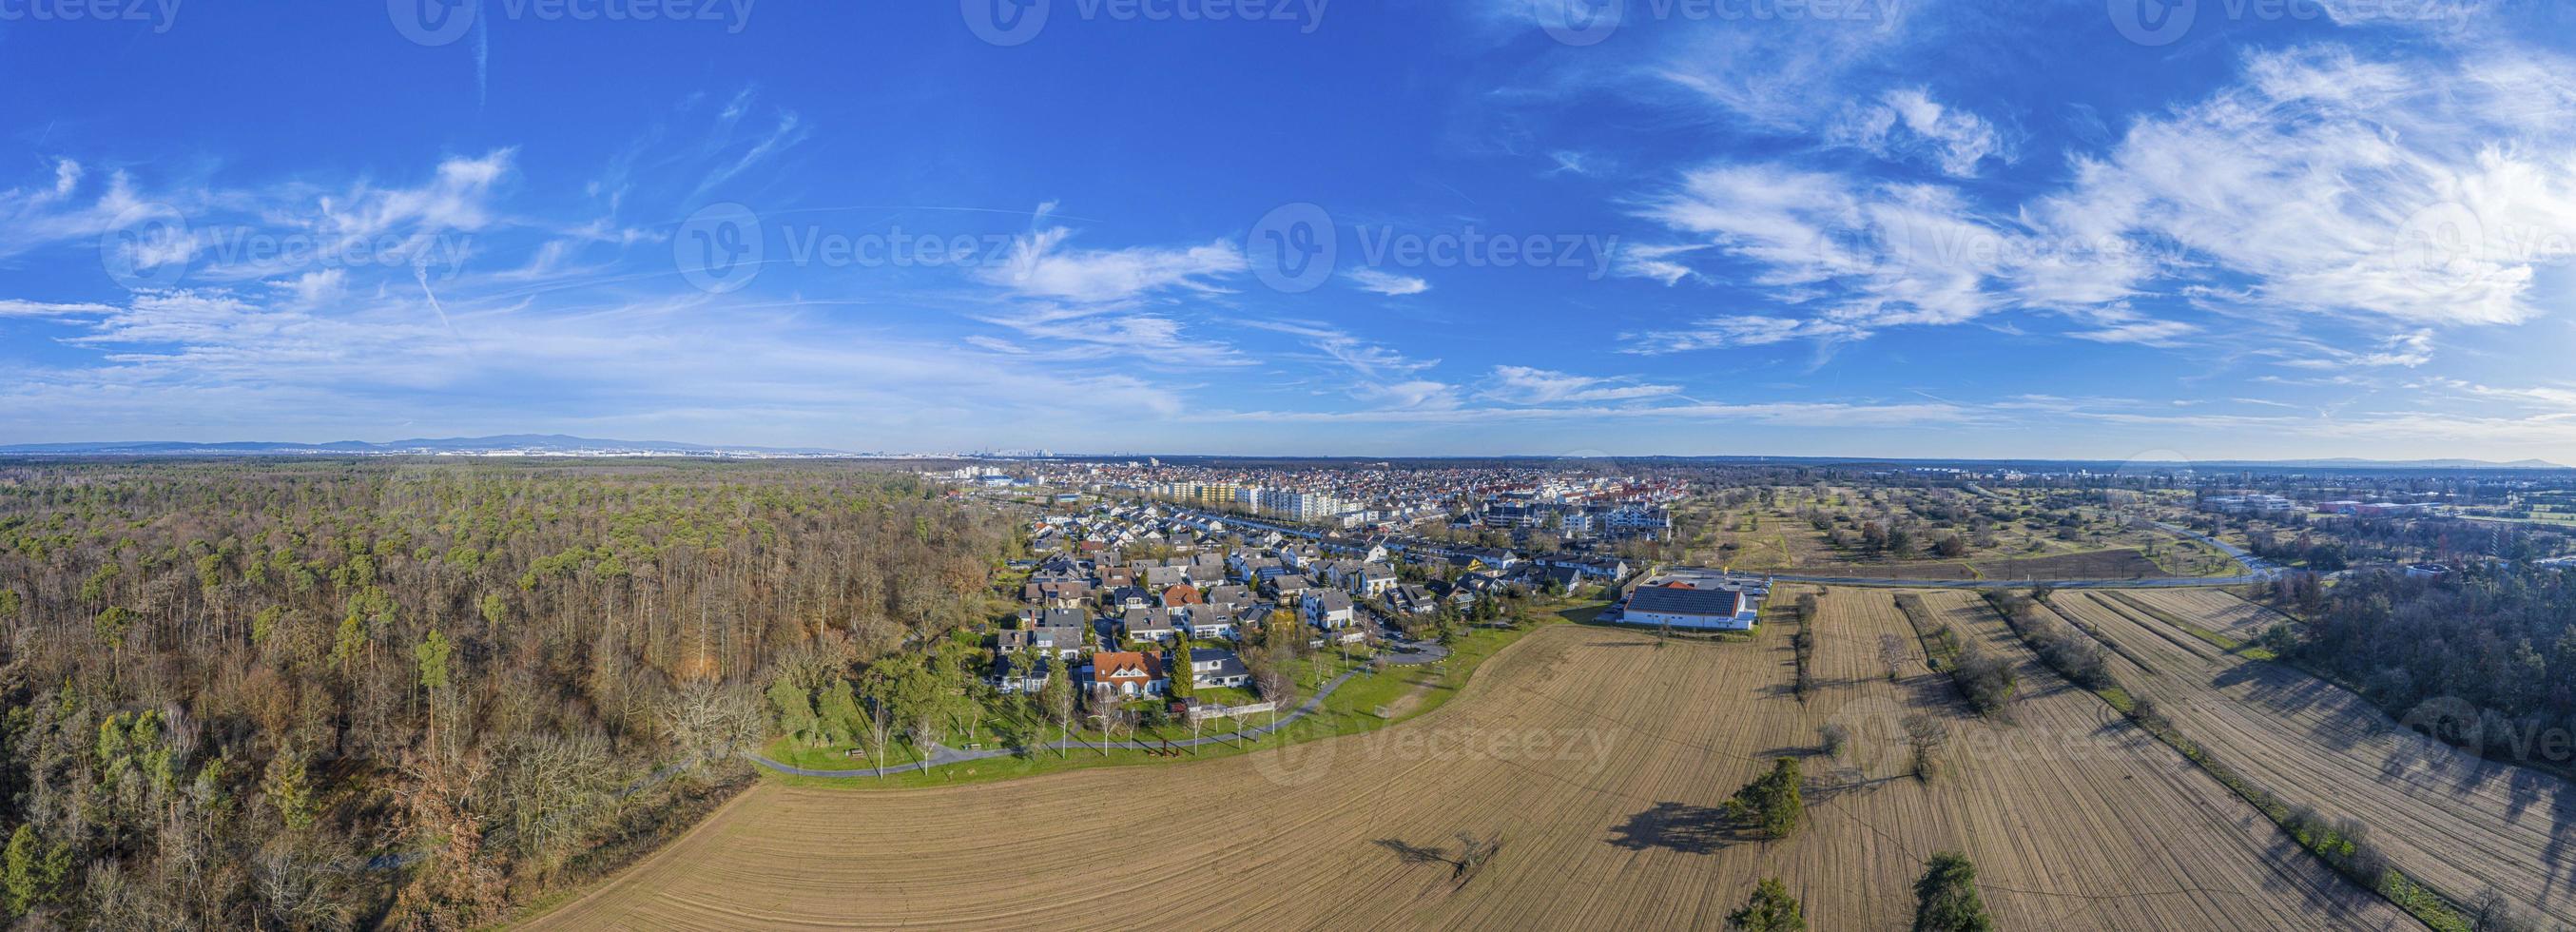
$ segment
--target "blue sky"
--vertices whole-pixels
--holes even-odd
[[[884,3],[430,0],[301,5],[0,0],[0,443],[120,439],[372,439],[519,432],[896,451],[1014,448],[1274,454],[1747,454],[2136,459],[2534,457],[2576,463],[2576,317],[2569,314],[2576,215],[2576,14],[2557,4],[2431,0],[1936,2],[1932,0],[1466,0],[1412,3],[1290,0],[979,0]]]

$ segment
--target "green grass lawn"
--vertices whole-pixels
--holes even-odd
[[[852,769],[876,766],[877,762],[863,751],[856,757],[848,753],[860,746],[849,744],[807,746],[791,738],[782,736],[771,740],[762,750],[762,756],[783,764],[811,769]],[[919,761],[920,755],[910,745],[899,738],[889,742],[884,760],[887,765],[908,765]]]

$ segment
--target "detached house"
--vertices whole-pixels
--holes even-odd
[[[1097,694],[1130,697],[1162,694],[1168,686],[1160,654],[1130,652],[1096,653],[1088,670],[1089,687]]]
[[[1437,611],[1440,602],[1428,589],[1419,585],[1406,584],[1394,587],[1388,594],[1389,602],[1395,610],[1409,614],[1427,614]]]
[[[1275,569],[1280,567],[1279,561],[1274,558],[1251,555],[1249,552],[1239,551],[1228,558],[1228,565],[1234,577],[1249,583],[1257,582],[1262,578],[1261,571],[1267,569]]]
[[[1344,575],[1344,586],[1356,596],[1363,599],[1379,597],[1395,586],[1397,578],[1392,569],[1381,565],[1366,565]]]
[[[1133,640],[1168,641],[1177,636],[1177,628],[1171,611],[1163,608],[1139,607],[1127,609],[1122,619],[1122,627],[1126,637]]]
[[[1334,630],[1351,626],[1356,620],[1354,605],[1348,593],[1337,590],[1311,590],[1306,592],[1302,598],[1303,613],[1309,623],[1321,629]]]
[[[1026,651],[1061,656],[1072,656],[1088,649],[1091,623],[1086,613],[1075,609],[1048,609],[1040,612],[1023,614],[1023,628],[1002,631],[997,634],[997,651],[1006,656]]]
[[[1147,590],[1141,587],[1131,585],[1112,590],[1102,598],[1102,606],[1105,612],[1122,612],[1128,608],[1150,607],[1156,598]]]
[[[1234,651],[1223,649],[1194,649],[1191,653],[1191,674],[1194,685],[1199,688],[1242,687],[1250,683],[1250,672]]]
[[[1016,655],[1006,654],[996,659],[994,665],[993,685],[1003,694],[1036,693],[1043,689],[1050,676],[1065,662],[1061,657],[1046,656],[1042,652]]]
[[[1183,622],[1193,639],[1237,639],[1237,626],[1236,621],[1240,608],[1233,605],[1199,605],[1188,608]]]
[[[1087,582],[1080,580],[1051,580],[1026,584],[1023,589],[1023,601],[1051,605],[1062,605],[1080,601],[1090,597],[1092,590]]]

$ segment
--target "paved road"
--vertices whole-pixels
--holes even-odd
[[[1336,677],[1295,709],[1271,722],[1228,732],[1172,741],[1168,743],[1128,740],[1113,742],[1066,741],[1050,742],[1027,749],[1031,751],[1053,750],[1057,751],[1122,749],[1152,751],[1167,748],[1187,748],[1259,739],[1288,726],[1316,711],[1333,692],[1365,669],[1355,669]],[[796,775],[824,777],[873,777],[926,769],[920,764],[839,770],[811,769],[784,764],[747,751],[743,756],[758,765],[777,772]],[[935,745],[927,768],[935,768],[974,761],[995,759],[1019,753],[1021,749],[1007,748],[966,751]]]
[[[1363,606],[1362,610],[1379,631],[1382,650],[1378,659],[1389,666],[1417,666],[1445,659],[1451,652],[1449,648],[1435,643],[1408,639],[1392,620],[1372,607]]]

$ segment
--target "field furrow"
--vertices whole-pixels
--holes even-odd
[[[2155,700],[2183,733],[2259,787],[2331,819],[2357,818],[2371,828],[2373,841],[2401,870],[2457,898],[2473,897],[2490,887],[2558,922],[2576,922],[2576,791],[2555,776],[2475,757],[2408,732],[2359,696],[2283,664],[2244,660],[2100,592],[2058,594],[2058,608],[2157,667],[2155,675],[2122,666],[2116,673],[2133,693]],[[2222,592],[2130,592],[2129,597],[2226,638],[2251,638],[2271,621],[2264,611]]]

